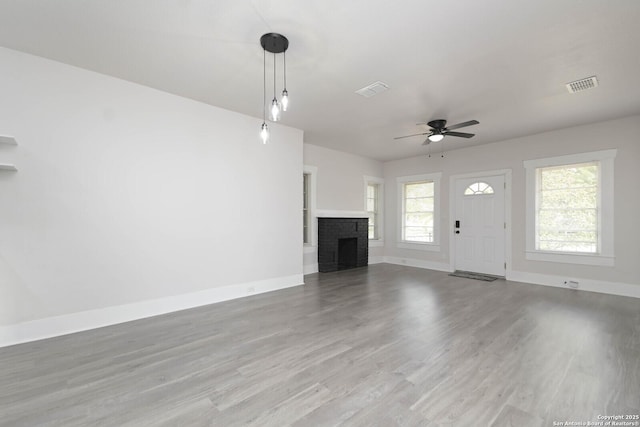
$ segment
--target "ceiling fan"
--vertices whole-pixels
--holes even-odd
[[[473,120],[449,126],[448,128],[446,125],[446,120],[439,119],[437,120],[432,120],[426,124],[432,129],[430,131],[409,135],[397,137],[394,138],[395,140],[405,138],[417,136],[427,135],[427,138],[422,145],[426,145],[432,142],[440,142],[446,135],[465,138],[472,138],[475,134],[460,132],[453,132],[453,130],[474,125],[479,124],[478,120]],[[423,125],[425,123],[419,123],[419,125]]]

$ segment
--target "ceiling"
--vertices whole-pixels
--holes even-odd
[[[640,113],[640,29],[640,2],[636,0],[540,0],[535,1],[481,0],[434,1],[328,0],[172,0],[3,0],[0,4],[0,45],[120,78],[259,118],[262,114],[262,51],[258,39],[265,32],[280,32],[291,40],[287,56],[287,85],[291,104],[281,123],[304,130],[306,142],[385,161],[427,153],[420,136],[396,141],[392,137],[421,132],[416,123],[442,118],[454,123],[475,119],[481,124],[462,130],[476,133],[475,139],[445,138],[444,149],[453,149]],[[583,93],[569,94],[564,83],[597,74],[601,86]],[[353,91],[379,80],[388,84],[391,90],[365,99]],[[261,122],[256,119],[256,141]]]

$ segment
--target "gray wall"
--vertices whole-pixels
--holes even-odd
[[[512,169],[512,269],[516,271],[567,277],[572,277],[640,285],[640,229],[637,223],[640,201],[638,186],[640,179],[640,115],[626,118],[559,130],[485,145],[456,150],[445,153],[445,158],[423,156],[384,163],[384,172],[386,183],[386,238],[385,255],[391,257],[423,260],[436,263],[449,263],[449,226],[450,222],[449,201],[449,187],[451,175],[502,169]],[[612,148],[618,149],[615,164],[615,267],[604,267],[531,261],[525,259],[525,172],[522,160],[534,159],[601,150]],[[396,177],[442,171],[442,191],[440,227],[442,227],[440,252],[428,252],[397,248],[397,233],[398,209],[396,183]]]

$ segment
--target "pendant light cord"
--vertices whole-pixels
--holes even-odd
[[[283,64],[284,72],[283,70],[284,80],[284,90],[286,90],[286,53],[286,48],[285,51],[283,53]]]
[[[278,99],[276,97],[276,60],[275,53],[273,54],[274,60],[273,59],[274,75],[274,99]]]
[[[266,123],[266,51],[263,47],[263,123]]]

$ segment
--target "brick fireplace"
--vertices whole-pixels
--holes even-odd
[[[368,218],[340,218],[318,217],[318,266],[320,272],[328,272],[360,267],[368,265]]]

